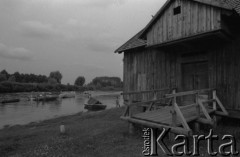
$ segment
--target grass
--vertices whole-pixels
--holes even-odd
[[[0,131],[0,156],[27,156],[31,157],[38,156],[61,156],[92,157],[123,156],[127,156],[138,157],[141,153],[142,139],[137,135],[131,136],[127,133],[128,129],[127,128],[128,126],[126,122],[120,120],[119,118],[124,109],[121,108],[119,109],[112,109],[96,113],[80,113],[72,116],[68,116],[31,124],[23,126],[15,126],[1,130]],[[66,127],[66,135],[60,135],[59,126],[63,123]]]
[[[80,113],[75,115],[62,117],[37,123],[33,123],[22,126],[14,126],[0,130],[0,156],[25,157],[32,157],[39,156],[46,157],[50,156],[77,157],[135,157],[143,156],[142,153],[143,142],[141,129],[137,130],[135,135],[128,135],[128,125],[125,121],[121,121],[119,117],[122,113],[124,109],[122,108],[115,108],[117,109],[112,109],[101,112],[93,113]],[[237,121],[232,120],[230,121],[225,119],[214,133],[220,135],[227,134],[234,134],[238,141],[238,149],[240,145],[239,141],[240,137],[240,126]],[[200,146],[201,156],[207,156],[206,142],[200,142]],[[63,123],[66,127],[66,134],[60,134],[59,127]],[[204,127],[200,134],[208,134],[209,128]],[[161,151],[159,149],[159,156],[164,156]],[[220,140],[217,144],[221,144]],[[169,141],[167,144],[170,145]]]

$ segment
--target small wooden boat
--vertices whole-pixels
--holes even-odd
[[[34,98],[33,97],[33,101],[54,101],[58,99],[60,97],[57,95],[48,95],[44,96],[40,95],[41,96],[38,96]]]
[[[1,102],[2,104],[11,103],[19,102],[21,100],[19,99],[9,99],[5,100],[2,100]]]
[[[66,98],[75,98],[75,93],[63,93],[59,95],[59,98],[65,99]]]
[[[88,110],[93,111],[105,110],[106,109],[106,105],[104,105],[99,101],[91,97],[88,101],[88,102],[89,103],[85,104],[84,108]]]

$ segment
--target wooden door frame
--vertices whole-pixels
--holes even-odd
[[[177,63],[178,65],[178,71],[177,69],[178,76],[178,80],[177,82],[178,86],[178,90],[180,91],[184,91],[184,88],[182,86],[183,73],[182,72],[183,68],[182,65],[184,64],[191,63],[195,63],[206,62],[208,65],[208,84],[210,83],[209,80],[210,73],[209,68],[209,52],[207,51],[191,51],[193,52],[183,53],[183,52],[178,55]],[[186,56],[188,55],[192,55],[192,57],[187,58]],[[196,57],[197,56],[199,57]]]

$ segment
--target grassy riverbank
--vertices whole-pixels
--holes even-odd
[[[63,156],[90,157],[137,157],[142,156],[142,148],[143,144],[142,133],[139,129],[135,135],[128,135],[128,124],[119,118],[123,111],[123,108],[117,108],[95,113],[80,113],[75,115],[63,117],[23,126],[15,126],[1,130],[0,131],[0,156],[30,157],[41,156]],[[234,134],[238,140],[237,147],[240,148],[240,132],[239,128],[240,126],[237,121],[231,121],[227,120],[213,132],[218,135],[229,134]],[[206,141],[202,141],[200,145],[201,156],[207,156]],[[60,135],[59,131],[59,127],[62,123],[66,125],[67,133],[66,135]],[[214,145],[214,149],[217,150],[217,145],[222,144],[221,140]],[[205,127],[205,131],[200,133],[207,135],[209,130]],[[159,154],[160,157],[165,155]]]
[[[126,122],[120,120],[119,118],[124,109],[121,108],[119,109],[112,109],[97,113],[80,113],[72,116],[68,116],[31,124],[23,126],[16,126],[0,130],[0,156],[27,156],[31,157],[38,156],[58,156],[95,157],[124,156],[139,157],[141,154],[142,140],[139,135],[130,136],[127,132],[128,131]],[[59,130],[61,123],[66,124],[67,134],[65,135],[60,135]]]

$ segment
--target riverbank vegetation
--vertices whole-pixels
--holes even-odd
[[[48,77],[44,75],[26,74],[21,74],[18,72],[12,73],[14,74],[9,74],[6,70],[2,70],[0,73],[0,93],[6,93],[27,92],[50,92],[71,91],[84,91],[86,87],[82,87],[74,85],[66,84],[68,85],[61,84],[62,74],[58,71],[51,72]]]
[[[26,92],[47,92],[45,91],[51,92],[68,91],[83,91],[86,89],[83,87],[81,87],[73,85],[54,84],[48,83],[21,83],[15,82],[3,81],[5,82],[0,82],[0,93],[9,93]]]
[[[123,83],[119,77],[97,77],[95,78],[88,84],[87,85],[88,88],[94,90],[113,91],[111,90],[122,90],[123,86]]]
[[[42,123],[34,123],[23,126],[16,126],[0,130],[0,154],[3,156],[29,156],[33,157],[38,156],[46,156],[89,157],[108,157],[112,156],[117,157],[137,157],[141,156],[142,146],[142,140],[139,135],[130,136],[127,131],[128,126],[126,122],[120,120],[120,116],[123,111],[123,107],[116,109],[112,109],[101,112],[93,113],[80,113],[75,115],[58,118],[41,122]],[[65,124],[66,132],[65,136],[60,134],[59,127],[61,124]]]
[[[54,71],[50,73],[48,77],[44,75],[27,74],[23,74],[18,72],[12,73],[14,74],[9,74],[6,70],[2,70],[0,73],[0,93],[5,93],[26,92],[49,92],[56,91],[60,92],[61,91],[76,91],[93,90],[114,91],[118,91],[122,90],[122,86],[123,84],[120,78],[118,77],[97,77],[93,79],[90,83],[86,84],[85,83],[85,77],[83,76],[79,76],[75,81],[74,85],[69,84],[65,85],[66,84],[61,84],[61,81],[63,77],[61,73],[58,71]]]
[[[143,133],[141,127],[135,130],[135,134],[131,136],[128,132],[128,122],[120,120],[120,116],[124,112],[124,108],[116,108],[114,109],[106,110],[101,112],[91,113],[81,113],[74,115],[62,117],[37,123],[32,123],[28,125],[8,127],[0,130],[0,154],[3,156],[29,156],[33,157],[40,156],[66,156],[77,157],[81,156],[88,157],[138,157],[142,156],[143,146],[144,141],[142,137]],[[237,148],[239,149],[240,136],[239,125],[240,125],[237,120],[233,120],[225,119],[218,125],[218,129],[214,130],[214,134],[219,136],[219,140],[214,140],[213,150],[218,151],[218,146],[222,144],[221,139],[224,134],[234,135],[237,141]],[[200,147],[200,156],[210,156],[207,151],[207,141],[199,141]],[[210,127],[205,126],[196,134],[203,135],[208,135]],[[66,130],[66,134],[60,134],[59,128],[64,123]],[[173,143],[166,139],[164,140],[168,148],[171,147]],[[158,147],[159,156],[165,156],[162,151]],[[190,145],[192,149],[192,143]],[[228,146],[227,150],[229,150]]]

